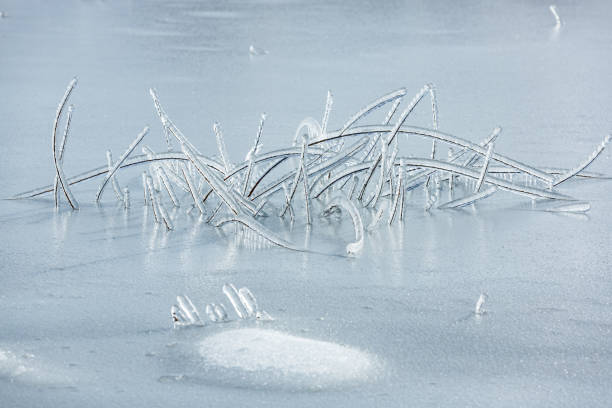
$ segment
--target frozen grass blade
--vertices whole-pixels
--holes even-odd
[[[70,189],[63,171],[62,164],[59,159],[56,146],[57,144],[57,130],[60,119],[65,106],[77,82],[77,78],[73,78],[69,84],[58,106],[53,126],[52,137],[52,150],[54,162],[56,170],[56,177],[57,177],[68,202],[71,207],[76,210],[79,207],[77,202]],[[55,206],[58,207],[58,202],[56,198]]]
[[[346,252],[349,254],[355,254],[363,249],[364,233],[363,221],[355,205],[342,194],[338,194],[332,198],[332,199],[323,211],[323,215],[329,214],[334,207],[344,208],[348,211],[352,219],[355,231],[355,242],[351,243],[346,246]]]
[[[218,149],[224,166],[225,171],[225,175],[230,174],[232,166],[227,151],[220,125],[218,122],[214,122],[213,129],[216,136],[216,140]]]
[[[290,242],[285,240],[265,227],[260,223],[254,219],[241,215],[237,215],[230,218],[225,218],[216,223],[216,227],[220,227],[228,223],[238,223],[243,225],[255,232],[263,238],[276,245],[284,248],[296,251],[303,251],[305,249],[299,248]]]
[[[570,170],[566,173],[560,176],[554,180],[553,185],[556,186],[573,177],[584,170],[599,156],[609,143],[610,139],[610,135],[607,135],[602,142],[585,161],[575,168]]]
[[[112,176],[111,179],[112,186],[118,201],[122,201],[122,196],[121,189],[116,178],[116,176]],[[106,153],[107,164],[109,172],[111,172],[113,167],[112,154],[110,150],[107,150]]]
[[[497,191],[497,187],[491,186],[484,190],[477,192],[465,197],[448,202],[437,207],[439,209],[444,209],[457,208],[469,205],[479,200],[485,199]]]
[[[149,127],[145,126],[141,132],[131,144],[128,148],[114,165],[112,169],[108,172],[101,186],[100,187],[96,196],[96,202],[99,202],[105,187],[114,174],[121,166],[121,165],[128,157],[146,135],[149,131]]]
[[[196,190],[190,175],[185,165],[181,162],[180,168],[191,195],[194,201],[195,206],[198,208],[201,214],[205,214],[205,211],[202,200]]]
[[[67,142],[72,116],[73,111],[74,109],[73,105],[69,105],[68,110],[67,117],[63,135],[59,151],[59,161],[63,166],[63,159],[65,151],[65,147]],[[54,197],[56,208],[58,205],[59,197],[58,195],[59,179],[56,173],[54,183]]]
[[[494,143],[490,143],[488,147],[487,151],[481,171],[481,172],[474,190],[475,193],[478,193],[480,191],[481,187],[486,175],[489,164],[489,163],[494,146]]]

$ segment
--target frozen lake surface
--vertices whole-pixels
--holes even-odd
[[[0,201],[0,312],[0,407],[342,406],[606,407],[612,400],[612,313],[611,180],[569,180],[558,191],[591,203],[587,214],[562,214],[531,210],[531,201],[502,192],[467,209],[425,212],[416,198],[406,209],[405,221],[367,233],[363,250],[355,256],[345,257],[344,247],[354,239],[351,219],[345,216],[316,222],[309,234],[299,217],[293,227],[274,216],[267,225],[301,245],[311,245],[311,254],[250,246],[177,209],[174,232],[155,227],[150,210],[142,205],[140,169],[119,172],[119,179],[132,193],[132,207],[124,211],[108,190],[100,205],[93,204],[100,179],[73,188],[82,208],[72,212],[65,203],[55,212],[51,194],[34,200]],[[66,85],[75,74],[80,79],[72,99],[76,109],[63,167],[69,176],[105,164],[107,148],[118,157],[146,123],[152,127],[146,143],[164,150],[163,132],[147,90],[155,86],[173,120],[202,151],[216,151],[212,122],[222,124],[230,157],[244,157],[255,136],[261,112],[269,114],[262,140],[266,149],[288,146],[302,118],[322,116],[327,89],[335,94],[329,127],[337,130],[351,114],[376,97],[405,85],[411,95],[432,81],[439,92],[440,128],[478,143],[496,126],[504,127],[495,150],[538,166],[572,167],[582,162],[611,128],[612,6],[606,1],[556,3],[564,25],[557,29],[547,1],[402,2],[256,1],[251,2],[70,0],[61,2],[8,0],[0,3],[0,131],[1,143],[0,179],[3,197],[53,182],[55,173],[50,146],[54,112]],[[239,321],[173,330],[169,310],[178,294],[188,294],[201,311],[206,303],[222,301],[221,287],[227,282],[249,287],[274,321]],[[608,149],[589,170],[612,174]],[[409,123],[427,127],[429,112],[421,107]],[[489,294],[483,316],[472,313],[482,292]],[[428,151],[429,143],[415,144],[415,156]]]

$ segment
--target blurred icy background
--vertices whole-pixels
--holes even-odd
[[[131,188],[134,202],[127,213],[109,198],[100,207],[93,204],[97,182],[75,188],[82,209],[54,211],[51,197],[22,202],[0,201],[0,406],[421,406],[608,406],[612,398],[609,375],[612,370],[611,194],[609,181],[568,182],[561,191],[592,202],[587,216],[572,217],[529,211],[529,203],[504,195],[465,211],[424,213],[421,208],[411,208],[403,225],[380,229],[366,241],[364,252],[354,259],[241,247],[204,224],[196,225],[186,217],[171,234],[156,230],[139,202],[139,171],[119,175]],[[108,147],[118,156],[145,123],[151,124],[157,149],[163,146],[160,127],[146,89],[156,86],[171,117],[202,150],[215,149],[212,121],[222,122],[230,155],[243,158],[254,136],[261,111],[269,113],[263,140],[266,147],[287,144],[301,118],[321,116],[328,88],[336,95],[330,127],[339,127],[348,116],[375,97],[404,85],[415,92],[426,82],[434,82],[439,90],[440,128],[475,141],[483,139],[495,125],[505,128],[495,148],[531,164],[571,167],[581,161],[611,128],[612,6],[606,1],[557,3],[564,25],[557,31],[547,2],[312,1],[6,1],[0,1],[0,129],[1,145],[0,178],[3,197],[53,181],[50,135],[54,111],[67,82],[76,74],[81,79],[72,100],[76,108],[64,167],[69,175],[103,164]],[[265,372],[259,374],[209,370],[200,359],[196,344],[222,327],[172,332],[168,312],[176,294],[187,293],[200,305],[218,297],[226,281],[249,286],[276,320],[268,328],[299,336],[348,345],[376,356],[385,366],[358,384],[331,385],[313,393],[303,379],[266,386]],[[316,231],[319,243],[340,252],[352,233],[349,220]],[[478,319],[471,314],[480,292],[488,292],[487,314]],[[608,151],[592,169],[612,174]],[[249,56],[250,44],[270,52],[263,56]],[[413,122],[427,125],[427,110],[421,110]],[[292,237],[303,239],[304,231],[297,226]]]

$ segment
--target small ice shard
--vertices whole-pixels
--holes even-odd
[[[177,301],[178,305],[173,305],[171,308],[171,316],[173,321],[174,327],[187,326],[195,325],[198,326],[202,326],[205,324],[201,319],[196,307],[192,303],[188,296],[184,295],[185,296],[177,296]]]
[[[124,189],[123,187],[123,198],[124,208],[127,209],[130,207],[130,201],[129,190],[126,186]]]
[[[240,319],[244,319],[248,316],[248,312],[244,310],[244,306],[240,300],[239,295],[237,290],[233,284],[224,284],[222,290],[223,292],[228,299],[235,311],[237,315]]]
[[[550,12],[552,13],[555,18],[556,22],[555,29],[559,29],[561,27],[562,23],[560,17],[558,13],[558,10],[556,5],[550,5],[549,8]]]
[[[214,304],[207,304],[205,307],[205,311],[210,321],[215,322],[215,323],[218,322],[218,318],[215,312],[214,308]]]
[[[488,295],[485,293],[481,293],[476,303],[475,307],[475,311],[474,313],[478,316],[480,316],[486,313],[486,311],[484,308],[485,301],[488,299]]]
[[[260,56],[269,54],[269,52],[263,48],[257,47],[251,44],[249,47],[249,54],[252,56]]]
[[[574,202],[576,203],[565,204],[548,208],[544,211],[555,212],[566,212],[581,213],[586,212],[590,210],[590,202]]]
[[[223,321],[227,321],[228,319],[227,310],[226,312],[225,306],[221,303],[219,304],[213,304],[214,308],[214,311],[217,317],[217,321],[221,322]]]
[[[2,18],[6,18],[7,16],[8,15],[4,12],[0,11],[0,19]]]
[[[238,290],[238,294],[241,301],[246,311],[248,316],[254,316],[258,309],[257,301],[253,294],[252,294],[248,288],[244,287]]]

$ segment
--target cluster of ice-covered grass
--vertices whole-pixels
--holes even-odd
[[[307,118],[300,123],[290,146],[263,152],[261,142],[266,116],[262,115],[253,143],[242,161],[232,161],[227,151],[220,125],[215,122],[213,129],[219,150],[205,155],[184,135],[170,118],[153,88],[150,93],[162,125],[167,151],[157,152],[143,145],[141,155],[132,154],[150,131],[146,126],[116,162],[108,151],[106,165],[69,178],[63,172],[64,151],[72,119],[72,108],[65,108],[76,84],[76,79],[69,84],[57,110],[52,133],[53,156],[55,165],[54,184],[19,194],[13,198],[26,198],[52,192],[58,206],[61,192],[72,209],[79,205],[70,186],[99,176],[104,178],[95,197],[99,200],[110,184],[118,201],[129,208],[131,196],[127,188],[121,188],[117,179],[118,170],[137,165],[149,167],[141,174],[144,202],[152,207],[155,221],[172,231],[174,223],[167,206],[186,206],[188,212],[200,213],[207,223],[220,227],[229,223],[239,224],[270,243],[293,250],[305,250],[260,223],[260,218],[271,213],[294,220],[303,212],[303,223],[310,225],[317,219],[338,211],[347,211],[355,226],[355,241],[347,246],[347,253],[357,253],[364,243],[364,216],[370,217],[367,230],[373,230],[381,221],[390,224],[405,218],[407,191],[423,188],[423,207],[426,211],[451,209],[472,204],[501,190],[550,203],[546,210],[582,212],[589,210],[589,205],[557,191],[556,187],[573,177],[596,178],[601,174],[586,172],[587,167],[599,156],[609,142],[610,135],[579,165],[570,169],[544,168],[526,164],[496,151],[495,144],[502,128],[496,127],[487,138],[478,143],[439,130],[435,87],[428,83],[411,100],[406,99],[409,91],[403,88],[381,96],[352,115],[339,130],[329,130],[328,125],[333,103],[332,93],[328,92],[322,120]],[[430,140],[431,148],[427,157],[416,157],[400,151],[399,138],[416,138]],[[430,100],[432,123],[430,128],[410,126],[406,123],[416,107],[425,99]],[[365,125],[364,120],[383,109],[387,109],[383,121]],[[59,141],[59,126],[66,110],[63,138]],[[447,191],[449,199],[443,200],[442,191]]]

